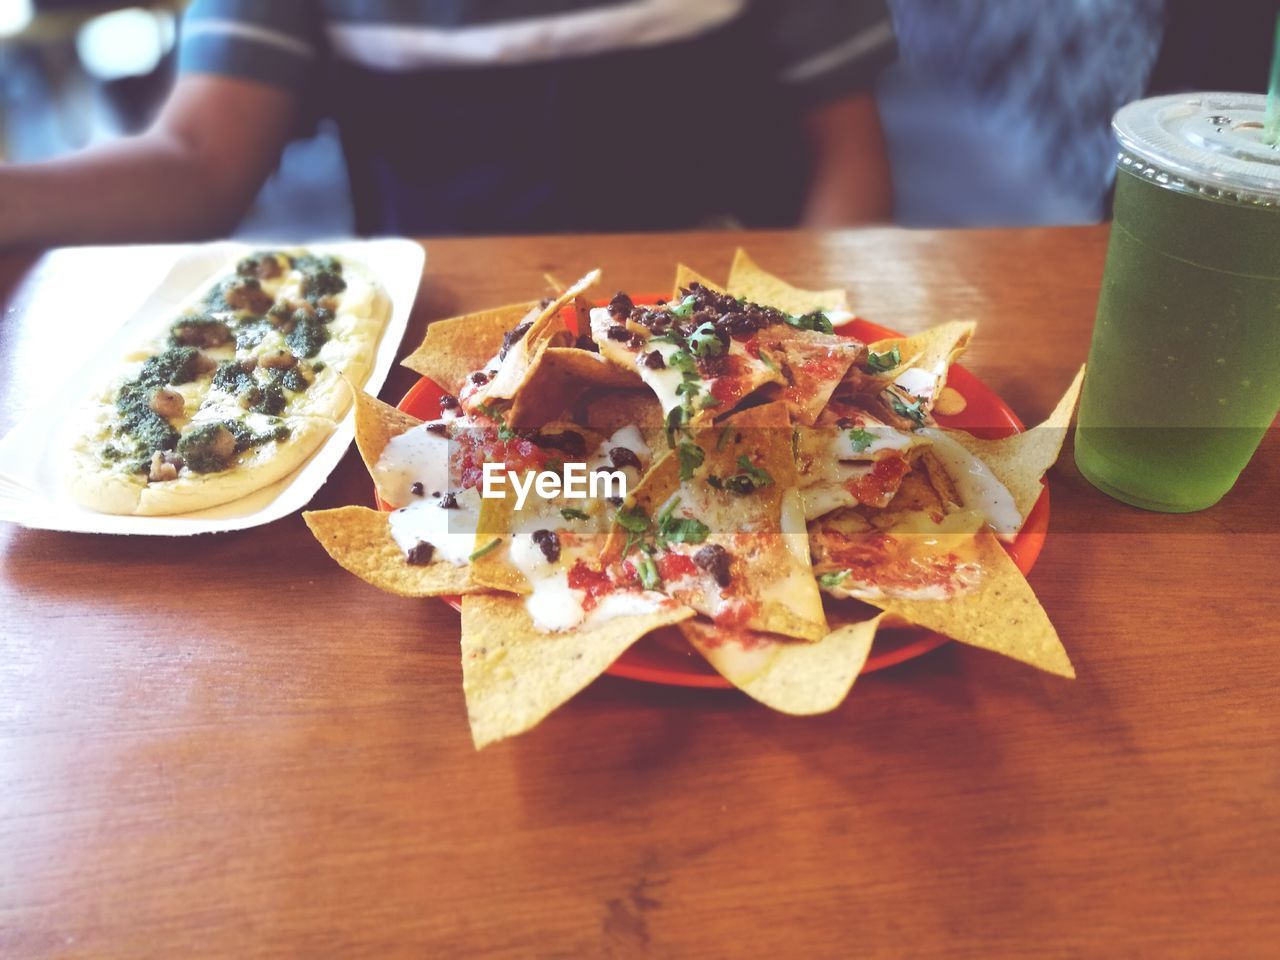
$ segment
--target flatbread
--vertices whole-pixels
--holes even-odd
[[[72,418],[63,470],[65,489],[81,505],[103,512],[150,516],[195,512],[249,495],[289,475],[308,459],[332,432],[351,404],[349,384],[365,381],[391,308],[386,292],[358,265],[333,258],[323,263],[297,250],[259,254],[242,262],[239,272],[217,282],[190,300],[165,332],[123,359],[109,385],[95,391]],[[198,432],[235,436],[235,448],[191,443]],[[158,449],[169,477],[152,467],[152,453]],[[250,264],[271,263],[273,271],[251,276]],[[139,414],[147,416],[146,427],[137,428]]]

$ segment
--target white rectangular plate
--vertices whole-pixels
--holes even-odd
[[[0,519],[31,528],[73,532],[175,536],[232,531],[268,523],[301,509],[309,502],[345,453],[354,435],[353,417],[350,412],[326,442],[290,475],[244,498],[198,512],[160,517],[118,516],[94,512],[77,505],[65,494],[59,473],[67,418],[82,400],[86,384],[101,382],[120,357],[166,328],[184,302],[258,246],[225,242],[174,249],[177,257],[165,278],[130,317],[62,384],[41,403],[0,442]],[[307,244],[316,253],[331,253],[360,265],[388,291],[393,311],[380,341],[372,371],[364,390],[377,394],[399,350],[422,274],[426,254],[420,245],[409,240],[383,239]],[[152,257],[158,248],[148,248]]]

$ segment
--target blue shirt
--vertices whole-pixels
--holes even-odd
[[[797,119],[806,108],[869,88],[896,48],[884,0],[373,0],[195,0],[184,18],[180,60],[182,71],[240,77],[295,91],[313,110],[336,118],[347,158],[359,232],[412,234],[679,228],[722,214],[756,225],[793,222],[802,198],[806,159]]]

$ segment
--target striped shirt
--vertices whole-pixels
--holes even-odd
[[[288,89],[339,121],[361,232],[457,233],[678,227],[720,213],[763,224],[788,222],[798,211],[805,164],[796,115],[819,103],[866,90],[896,51],[885,0],[339,0],[195,0],[184,17],[179,65],[184,72],[234,76]]]

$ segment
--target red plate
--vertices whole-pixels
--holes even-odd
[[[732,686],[703,660],[673,627],[646,636],[627,651],[608,669],[607,673],[646,682],[689,687],[728,688]],[[936,416],[941,425],[965,429],[984,438],[1002,438],[1026,429],[1017,416],[993,391],[961,365],[953,365],[946,381],[968,401],[965,411],[955,416]],[[943,636],[920,629],[894,629],[880,632],[862,673],[874,672],[920,656],[949,641]],[[1016,539],[1005,547],[1023,574],[1030,572],[1043,547],[1049,521],[1049,495],[1047,485]],[[446,392],[424,376],[407,392],[397,408],[422,420],[432,420],[440,415],[439,398]],[[864,320],[857,319],[840,328],[840,333],[868,342],[902,335]],[[443,601],[460,610],[459,597],[446,597]],[[576,319],[568,309],[564,317],[572,329]],[[374,495],[380,509],[389,511],[390,507]]]

